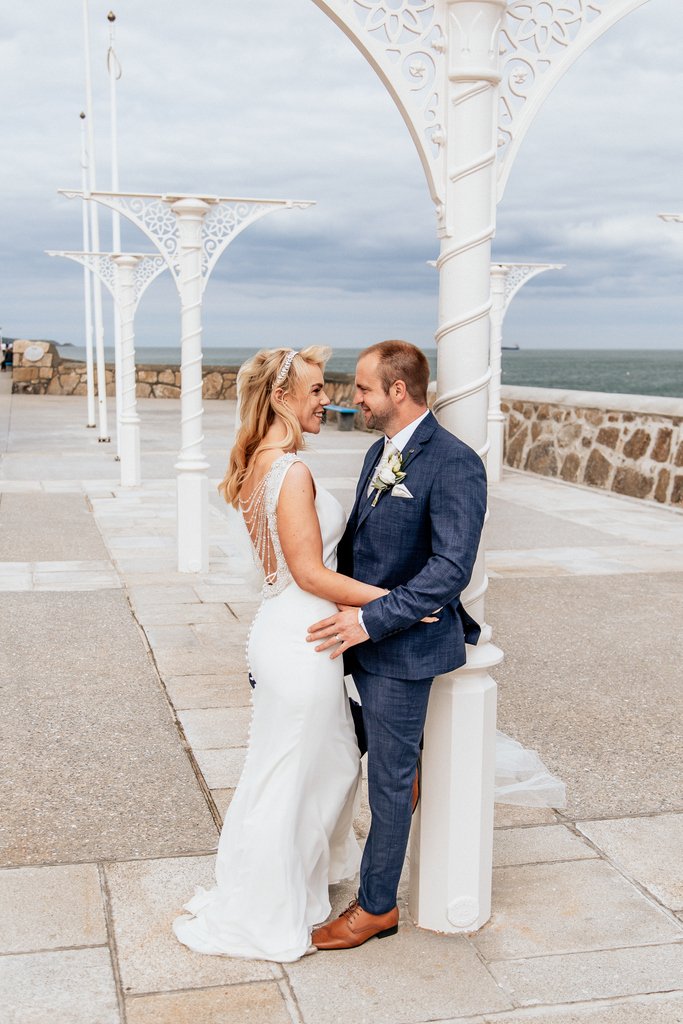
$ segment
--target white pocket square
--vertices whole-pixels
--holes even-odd
[[[407,487],[402,483],[397,483],[392,489],[391,493],[392,497],[408,498],[411,499],[414,497]]]

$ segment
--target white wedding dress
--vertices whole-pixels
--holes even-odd
[[[330,912],[328,884],[356,876],[361,854],[351,825],[360,776],[359,752],[343,680],[342,661],[317,652],[306,640],[307,626],[336,612],[336,605],[301,590],[293,580],[282,555],[277,532],[276,507],[282,483],[296,456],[286,453],[274,461],[263,483],[268,538],[276,560],[275,571],[266,577],[262,603],[252,626],[247,648],[249,669],[256,682],[253,697],[253,714],[247,754],[241,778],[225,818],[216,860],[216,886],[209,891],[199,889],[185,908],[192,916],[177,917],[173,926],[177,939],[196,952],[286,962],[298,960],[309,948],[311,927],[326,920]],[[323,557],[326,567],[336,570],[336,548],[345,527],[344,509],[330,493],[318,487],[315,501],[323,542]]]

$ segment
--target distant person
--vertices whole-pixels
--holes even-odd
[[[7,344],[3,339],[0,343],[0,368],[2,372],[6,372],[6,358]]]
[[[13,365],[13,341],[9,341],[4,343],[4,356],[2,366],[2,371],[5,372],[8,366],[11,369]]]

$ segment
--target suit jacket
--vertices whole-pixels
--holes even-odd
[[[414,497],[401,497],[389,490],[382,492],[374,508],[366,489],[383,450],[383,438],[368,449],[358,484],[354,506],[338,548],[338,570],[358,580],[389,589],[390,593],[363,606],[363,621],[371,640],[351,648],[347,660],[348,672],[356,661],[366,672],[404,679],[423,679],[454,670],[465,663],[465,642],[476,643],[481,629],[463,608],[459,598],[471,578],[486,510],[486,473],[479,455],[439,424],[431,412],[418,426],[403,452],[404,485]],[[439,608],[437,623],[419,621]]]

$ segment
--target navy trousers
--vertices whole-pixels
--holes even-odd
[[[362,754],[367,748],[369,801],[372,819],[361,863],[359,901],[363,909],[373,914],[384,914],[396,905],[398,885],[404,862],[412,815],[412,787],[420,751],[432,679],[404,680],[366,673],[356,663],[351,671],[361,699],[362,709],[353,708]]]

